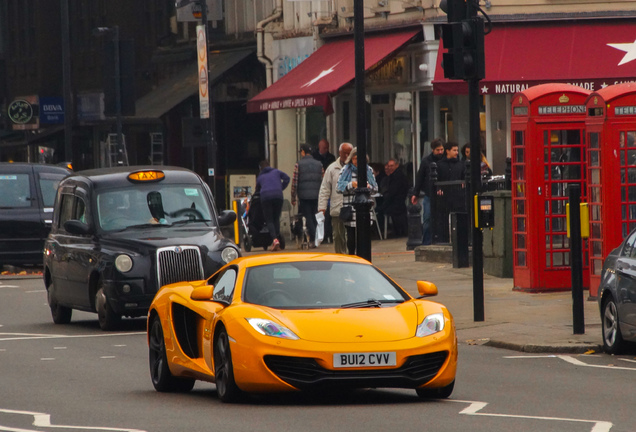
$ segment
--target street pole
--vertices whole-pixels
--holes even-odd
[[[124,145],[122,129],[122,111],[121,82],[120,59],[120,44],[119,25],[114,25],[113,30],[114,56],[115,80],[115,92],[116,114],[116,127],[118,150],[119,151],[123,150]]]
[[[469,92],[469,119],[471,183],[470,195],[474,206],[474,198],[478,196],[481,191],[481,154],[480,113],[479,74],[477,73],[468,80]],[[473,220],[472,227],[473,284],[473,297],[474,321],[479,322],[484,321],[485,317],[484,306],[483,263],[483,234],[481,228],[477,227],[473,210],[473,217],[467,220]],[[467,13],[467,19],[476,19],[478,11],[478,3],[476,0],[466,1]]]
[[[356,215],[356,255],[371,262],[370,211],[373,204],[368,186],[367,169],[366,105],[364,84],[365,74],[364,33],[363,0],[354,0],[354,29],[355,83],[356,125],[358,187],[355,190],[354,204]]]
[[[62,50],[63,97],[64,103],[64,161],[72,163],[72,129],[74,114],[74,108],[72,96],[72,92],[70,46],[69,5],[69,0],[62,0],[61,5],[61,28]]]
[[[214,141],[214,124],[213,105],[210,90],[210,83],[209,74],[210,70],[209,63],[209,47],[210,43],[207,14],[207,4],[206,0],[199,0],[199,4],[201,8],[201,24],[203,27],[205,32],[206,48],[206,57],[207,63],[206,67],[207,73],[208,114],[207,131],[206,135],[207,141],[207,161],[208,169],[212,167],[213,173],[209,179],[209,184],[216,201],[216,184],[215,180],[216,174],[216,147]]]

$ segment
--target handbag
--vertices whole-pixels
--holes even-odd
[[[339,214],[339,218],[343,221],[345,222],[352,221],[354,215],[353,211],[354,211],[352,206],[347,205],[342,207]]]

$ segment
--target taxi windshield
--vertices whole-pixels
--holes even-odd
[[[97,196],[98,223],[103,230],[110,231],[120,231],[130,228],[160,226],[171,226],[192,223],[216,223],[204,192],[200,185],[154,184],[137,184],[128,188],[113,189],[101,192]]]

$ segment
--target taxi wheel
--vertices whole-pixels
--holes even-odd
[[[625,345],[620,328],[617,305],[612,297],[608,297],[603,303],[602,314],[602,325],[603,345],[604,351],[610,354],[617,354],[623,351]]]
[[[190,391],[194,386],[196,380],[188,378],[178,378],[172,375],[169,369],[164,338],[160,319],[157,315],[153,320],[150,327],[149,344],[149,364],[152,383],[155,389],[160,392],[177,392],[184,393]]]
[[[218,336],[214,348],[215,379],[218,397],[223,403],[230,403],[239,401],[242,397],[243,393],[238,387],[234,379],[232,360],[229,342],[229,338],[225,329],[222,329]]]
[[[121,321],[121,316],[115,314],[107,300],[102,283],[100,280],[96,295],[95,302],[95,306],[98,317],[100,328],[105,331],[115,330],[118,328]]]
[[[50,308],[54,324],[66,324],[70,323],[72,316],[72,309],[64,306],[59,305],[55,296],[55,290],[54,285],[55,284],[51,283],[48,288],[48,301]]]
[[[430,389],[424,388],[420,388],[416,389],[417,394],[420,398],[431,399],[445,399],[449,397],[452,393],[455,385],[455,380],[447,386],[440,388]]]

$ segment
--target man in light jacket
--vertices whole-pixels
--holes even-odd
[[[344,223],[339,217],[340,211],[343,201],[343,195],[338,193],[336,189],[340,172],[353,148],[353,145],[349,143],[342,143],[339,148],[339,157],[336,161],[329,165],[324,174],[319,193],[318,210],[324,214],[330,202],[330,211],[333,234],[334,245],[336,253],[347,254],[346,233]]]

